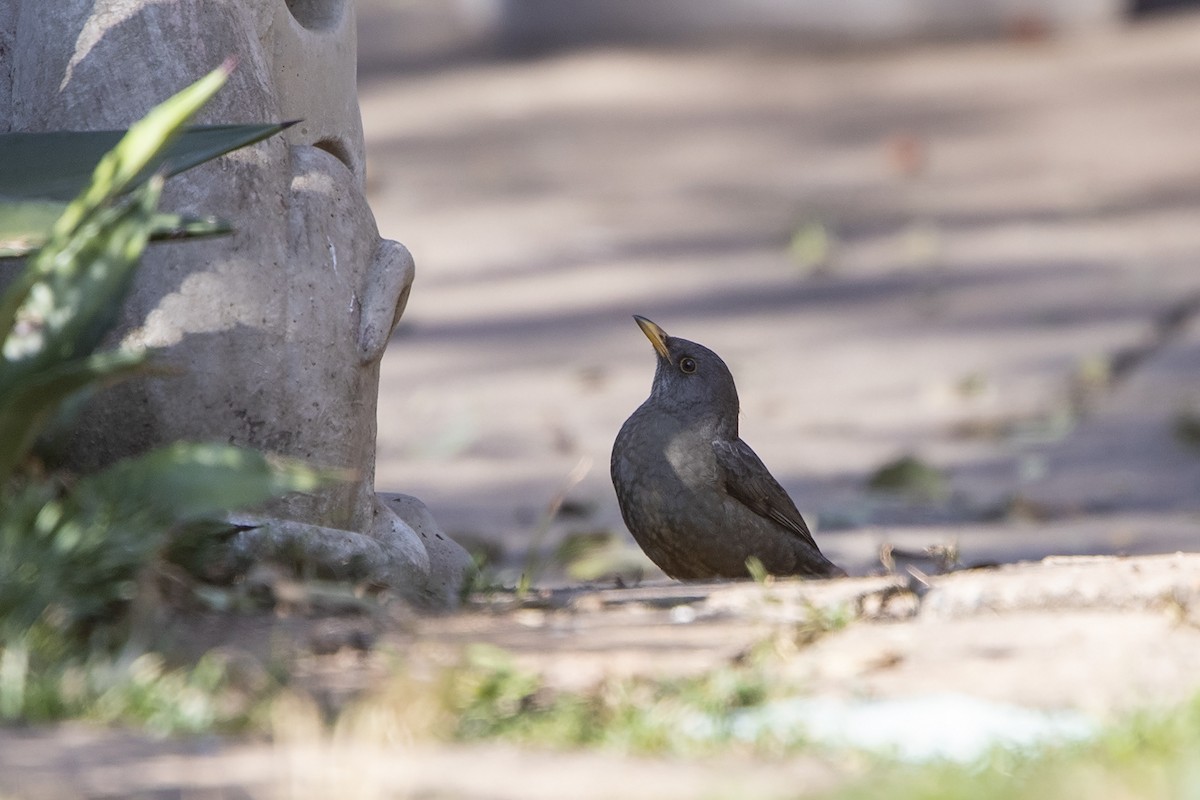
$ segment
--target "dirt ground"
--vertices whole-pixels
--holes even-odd
[[[915,701],[903,714],[910,735],[938,698],[964,698],[1100,724],[1127,710],[1177,702],[1200,690],[1199,564],[1193,555],[1200,533],[1200,224],[1200,17],[1176,16],[1089,36],[907,46],[847,53],[775,46],[573,49],[514,59],[488,51],[479,35],[427,4],[362,2],[360,95],[368,148],[368,192],[383,234],[407,243],[419,264],[412,300],[382,368],[377,486],[423,498],[448,532],[512,568],[578,534],[614,536],[621,571],[642,570],[647,580],[634,588],[582,588],[561,569],[547,569],[537,603],[430,619],[377,635],[402,647],[455,648],[474,641],[499,644],[559,688],[583,687],[607,674],[691,674],[717,668],[815,607],[856,607],[864,617],[788,658],[786,671],[819,698],[846,703],[841,721],[872,703]],[[601,753],[551,754],[502,746],[414,746],[403,751],[205,741],[165,742],[75,727],[0,731],[0,797],[344,797],[348,773],[361,797],[511,798],[596,797],[796,796],[844,781],[854,770],[838,760],[672,762]],[[823,583],[680,585],[664,581],[631,549],[606,473],[613,434],[649,389],[653,356],[629,315],[637,313],[721,353],[737,378],[743,405],[742,432],[798,501],[824,550],[859,578]],[[866,486],[880,466],[909,453],[941,475],[909,493],[877,493]],[[926,578],[927,560],[908,573],[902,554],[949,545],[964,566],[1012,564]],[[898,576],[877,576],[883,546],[896,548]],[[546,507],[565,493],[563,512],[546,520]]]
[[[364,798],[418,797],[531,800],[562,798],[796,798],[860,778],[869,760],[841,755],[845,746],[915,759],[968,757],[997,740],[1029,745],[1031,735],[1057,740],[1086,734],[1130,711],[1171,706],[1200,690],[1200,556],[1179,554],[1141,558],[1074,557],[911,580],[898,575],[819,582],[661,584],[623,589],[577,588],[538,592],[521,603],[504,598],[450,616],[367,623],[377,638],[369,655],[350,648],[302,662],[323,689],[383,683],[394,652],[404,652],[409,670],[449,663],[468,645],[495,645],[510,653],[516,666],[542,675],[546,691],[589,690],[605,679],[688,677],[724,670],[770,642],[771,680],[804,687],[802,694],[745,720],[751,724],[802,725],[814,741],[830,745],[783,759],[732,753],[698,759],[637,757],[612,750],[560,751],[500,744],[451,745],[387,734],[393,724],[380,718],[324,739],[311,719],[297,714],[274,723],[275,742],[235,742],[213,736],[165,740],[76,724],[42,729],[0,729],[0,797],[41,799],[129,797]],[[328,619],[226,620],[223,637],[251,649],[285,631],[299,646],[315,649]],[[815,612],[855,611],[851,624],[800,642],[795,636]]]

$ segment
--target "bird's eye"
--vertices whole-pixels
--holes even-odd
[[[690,374],[695,372],[697,367],[695,360],[690,357],[685,357],[681,359],[680,358],[679,367],[682,372],[686,374]]]

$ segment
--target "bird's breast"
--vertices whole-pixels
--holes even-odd
[[[716,483],[718,466],[712,447],[711,433],[674,415],[643,407],[625,423],[618,436],[614,456],[620,451],[623,463],[621,468],[637,475],[644,480],[652,476],[661,476],[676,486],[680,484],[689,489],[711,487]]]
[[[664,457],[681,483],[691,488],[703,488],[715,486],[717,479],[717,464],[710,437],[681,429],[667,440],[663,449]]]

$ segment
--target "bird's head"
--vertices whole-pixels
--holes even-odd
[[[713,418],[720,427],[730,430],[736,435],[739,402],[733,377],[723,360],[713,351],[692,341],[670,336],[660,327],[649,319],[635,315],[636,322],[654,347],[657,355],[657,362],[650,399],[673,412],[692,416]]]

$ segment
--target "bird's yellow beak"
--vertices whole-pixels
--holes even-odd
[[[664,358],[669,360],[667,341],[668,336],[663,329],[649,319],[637,315],[633,315],[635,320],[643,332],[650,341],[659,355]]]

